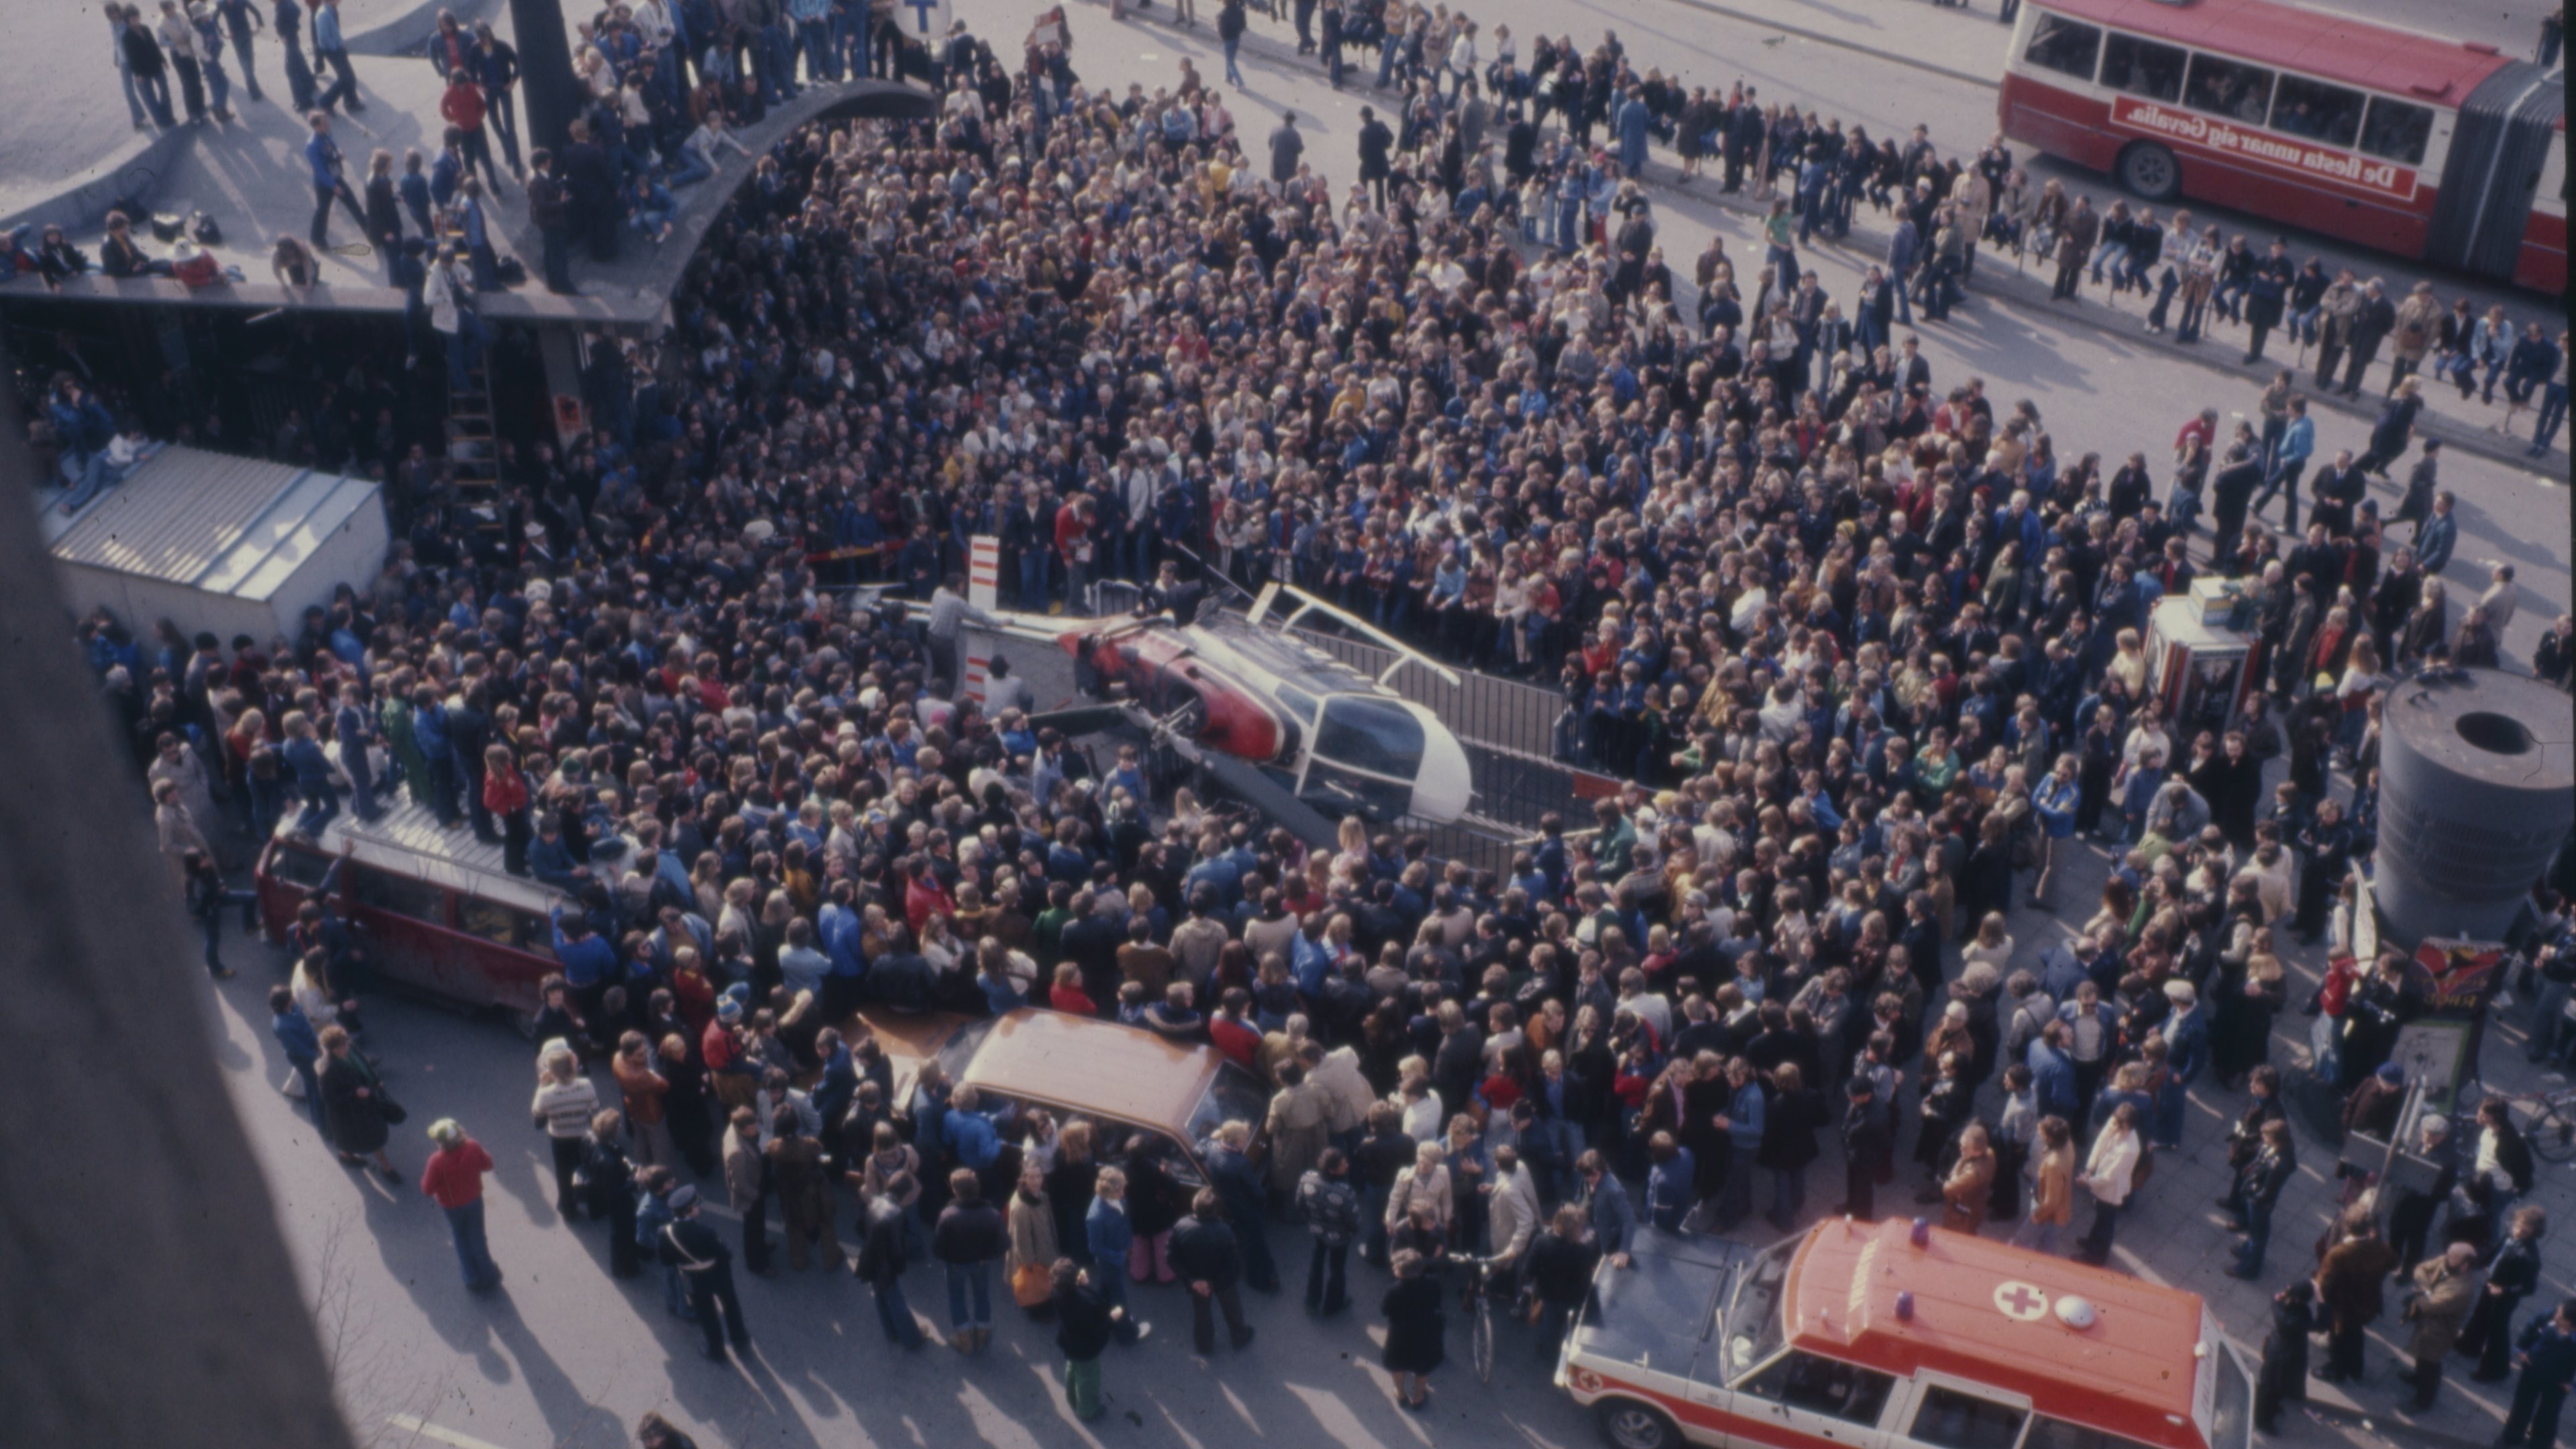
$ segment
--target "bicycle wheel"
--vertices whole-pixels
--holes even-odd
[[[2553,1101],[2545,1105],[2525,1131],[2526,1140],[2535,1156],[2551,1163],[2565,1162],[2576,1153],[2576,1115],[2576,1104]]]
[[[1480,1383],[1490,1383],[1493,1366],[1493,1317],[1489,1300],[1480,1295],[1476,1305],[1471,1331],[1471,1356],[1473,1369]]]

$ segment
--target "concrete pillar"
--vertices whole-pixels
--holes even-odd
[[[559,0],[509,0],[521,73],[521,93],[531,147],[547,148],[560,155],[569,138],[569,125],[582,111],[582,89],[572,69],[567,28]]]

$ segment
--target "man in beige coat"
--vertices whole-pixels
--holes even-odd
[[[1279,1069],[1280,1085],[1271,1098],[1265,1124],[1268,1144],[1271,1187],[1275,1193],[1292,1193],[1303,1174],[1314,1165],[1329,1142],[1326,1095],[1308,1077],[1301,1061],[1284,1062]]]
[[[2417,1292],[2407,1302],[2402,1316],[2415,1327],[2407,1348],[2416,1363],[2406,1381],[2415,1389],[2411,1410],[2418,1415],[2431,1411],[2441,1382],[2444,1359],[2452,1350],[2476,1301],[2476,1251],[2469,1243],[2453,1243],[2441,1257],[2428,1259],[2416,1266],[2413,1277]]]
[[[1321,1043],[1310,1041],[1301,1048],[1300,1059],[1307,1068],[1309,1081],[1324,1100],[1326,1129],[1346,1151],[1355,1145],[1377,1096],[1364,1073],[1356,1051],[1348,1045],[1325,1051]]]
[[[2407,299],[2396,307],[2396,326],[2390,338],[2393,351],[2392,368],[2388,389],[2392,393],[2405,378],[2417,372],[2437,338],[2444,309],[2434,294],[2431,281],[2417,281]]]
[[[1488,1190],[1488,1229],[1490,1249],[1497,1271],[1507,1271],[1518,1263],[1540,1227],[1541,1214],[1535,1178],[1521,1161],[1516,1147],[1506,1144],[1494,1149],[1495,1170]]]
[[[1992,182],[1980,171],[1971,169],[1961,172],[1951,185],[1949,199],[1956,211],[1964,243],[1962,286],[1973,274],[1979,239],[1983,237],[1994,210],[1995,198]]]

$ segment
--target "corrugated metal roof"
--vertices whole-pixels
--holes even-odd
[[[268,598],[317,547],[363,506],[378,484],[281,464],[172,445],[145,462],[55,541],[52,552],[60,560],[252,599]]]
[[[493,901],[543,918],[561,896],[540,881],[508,875],[503,868],[503,849],[477,841],[466,825],[442,826],[428,808],[403,800],[392,804],[375,822],[365,822],[344,811],[325,827],[318,846],[325,855],[350,854],[361,863]],[[294,830],[291,817],[280,821],[279,834],[284,837]]]
[[[322,543],[341,527],[376,490],[374,482],[306,471],[246,529],[240,539],[196,581],[201,589],[264,600],[273,596]]]

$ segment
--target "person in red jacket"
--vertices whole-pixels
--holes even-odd
[[[1079,967],[1074,962],[1067,961],[1057,964],[1048,996],[1048,1004],[1055,1011],[1088,1017],[1099,1015],[1097,1005],[1083,988]]]
[[[487,103],[481,88],[471,76],[471,67],[458,67],[448,72],[446,89],[440,100],[441,117],[461,133],[459,148],[469,171],[479,164],[490,188],[497,194],[500,184],[484,123],[487,112]]]
[[[1090,578],[1095,546],[1092,536],[1096,521],[1096,505],[1088,495],[1079,495],[1058,510],[1054,526],[1055,547],[1065,570],[1066,612],[1081,613]]]
[[[908,878],[905,893],[906,921],[917,939],[932,916],[955,917],[957,906],[935,873],[930,856],[923,854],[912,857],[906,869]]]
[[[491,1258],[486,1240],[482,1197],[484,1176],[492,1171],[495,1163],[483,1146],[469,1137],[454,1119],[442,1119],[430,1126],[427,1134],[436,1147],[425,1166],[420,1183],[422,1191],[438,1203],[447,1216],[466,1286],[477,1293],[499,1287],[504,1275]]]
[[[504,868],[511,875],[523,878],[529,876],[528,855],[533,833],[529,812],[530,797],[527,783],[508,745],[495,743],[485,749],[483,803],[488,814],[501,821],[504,829]]]
[[[1248,1069],[1254,1069],[1261,1048],[1262,1032],[1246,1017],[1253,1002],[1251,993],[1242,986],[1227,987],[1221,996],[1218,1014],[1209,1021],[1208,1028],[1210,1042],[1223,1054]]]

